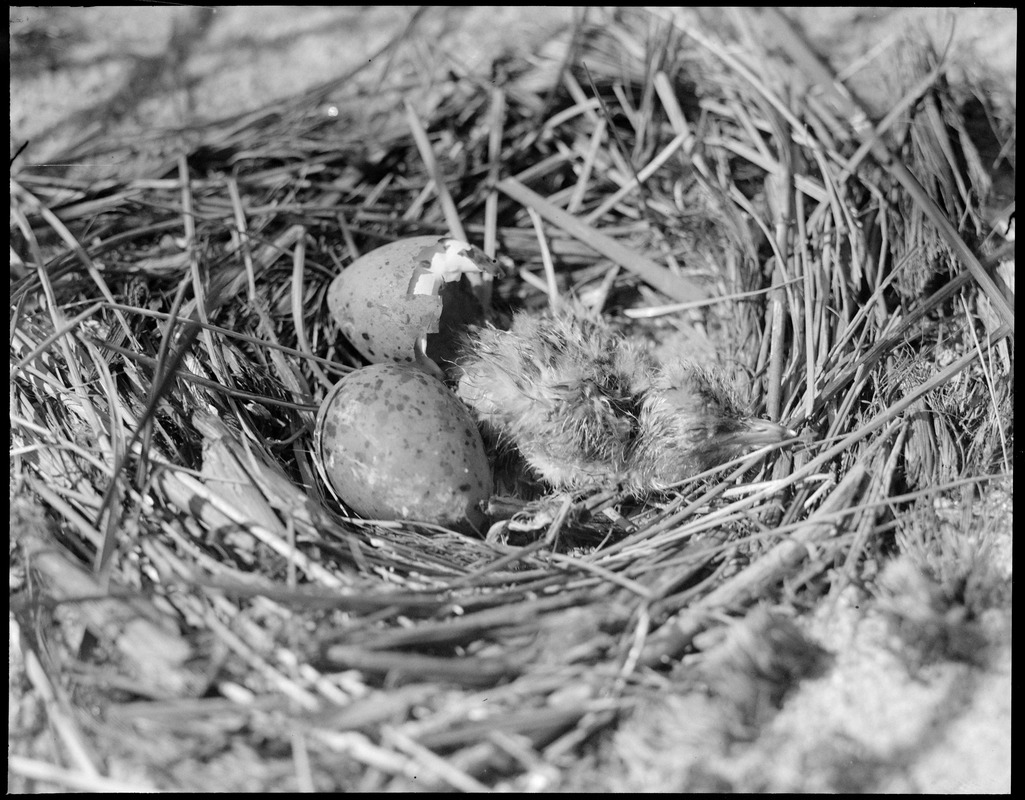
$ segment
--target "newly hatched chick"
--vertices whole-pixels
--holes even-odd
[[[475,330],[463,351],[457,394],[493,432],[513,443],[536,473],[556,489],[585,489],[620,485],[638,496],[658,490],[737,457],[761,445],[783,441],[795,434],[781,425],[748,416],[725,381],[707,369],[683,362],[661,367],[635,343],[616,334],[601,318],[574,304],[538,315],[519,313],[507,332],[491,327]]]

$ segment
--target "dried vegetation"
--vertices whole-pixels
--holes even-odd
[[[802,679],[828,668],[828,655],[802,632],[799,615],[845,584],[873,590],[923,659],[965,656],[978,650],[977,615],[1001,599],[1007,576],[993,570],[995,526],[936,521],[951,499],[968,514],[1011,469],[1013,345],[1013,241],[990,189],[993,174],[1013,170],[1014,101],[946,82],[943,57],[923,46],[889,75],[900,87],[885,117],[849,95],[776,13],[735,17],[719,39],[665,11],[592,11],[533,58],[497,60],[494,75],[469,75],[451,54],[416,39],[414,25],[368,68],[287,102],[208,126],[67,155],[82,162],[140,147],[167,159],[149,175],[126,181],[16,170],[12,181],[11,391],[12,604],[22,676],[11,737],[14,780],[102,790],[124,787],[190,790],[571,789],[589,783],[573,765],[598,755],[622,777],[629,747],[611,751],[601,741],[651,697],[699,698],[720,743],[749,737]],[[403,235],[452,232],[496,252],[510,276],[495,286],[500,308],[541,306],[552,288],[599,306],[630,334],[688,346],[749,377],[760,410],[802,431],[802,441],[641,503],[609,493],[564,504],[532,505],[479,540],[419,525],[352,519],[320,483],[310,449],[316,405],[339,375],[361,364],[325,313],[327,283],[358,254]],[[696,766],[655,789],[730,788],[729,780]],[[982,115],[999,155],[987,156],[971,133]],[[884,70],[887,53],[863,68]]]

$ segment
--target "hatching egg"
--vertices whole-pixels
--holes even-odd
[[[499,274],[498,265],[476,247],[454,239],[431,236],[416,236],[386,244],[358,258],[334,279],[328,290],[328,308],[345,336],[361,355],[372,363],[413,363],[419,360],[417,349],[439,365],[451,363],[458,354],[461,333],[470,325],[482,325],[487,316],[486,303],[464,275],[476,273]]]
[[[440,380],[412,365],[375,364],[346,375],[332,388],[320,407],[315,430],[315,442],[323,475],[344,503],[359,514],[370,519],[408,519],[435,523],[458,530],[479,530],[484,520],[483,509],[492,493],[491,472],[479,431],[465,407]]]

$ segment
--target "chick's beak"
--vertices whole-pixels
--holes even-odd
[[[797,432],[780,424],[762,419],[752,418],[745,421],[742,427],[734,433],[732,437],[736,444],[754,447],[781,442],[797,436]]]

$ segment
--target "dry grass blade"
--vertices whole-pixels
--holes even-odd
[[[672,275],[668,270],[573,217],[550,203],[514,179],[506,178],[497,185],[500,190],[526,207],[531,208],[547,220],[638,276],[673,299],[682,302],[698,300],[705,296],[703,290],[684,277]]]
[[[445,216],[446,221],[452,236],[461,241],[466,241],[466,235],[457,210],[446,185],[444,177],[439,170],[428,136],[412,104],[407,100],[405,106],[409,125],[420,154],[428,173],[431,177]]]
[[[134,793],[156,791],[146,784],[121,781],[59,767],[47,762],[29,759],[18,756],[11,756],[9,767],[14,775],[40,782],[44,784],[59,787],[61,791],[72,791],[106,793]]]

